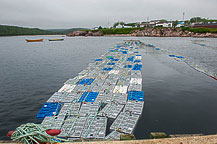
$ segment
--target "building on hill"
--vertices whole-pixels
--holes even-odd
[[[133,28],[133,27],[128,25],[124,25],[124,28]]]
[[[177,22],[179,23],[175,26],[178,27],[183,27],[184,26],[184,22],[182,20],[181,22]]]
[[[123,25],[119,24],[115,27],[118,28],[123,28]]]
[[[155,24],[155,27],[172,27],[173,26],[172,22],[159,22]]]
[[[217,28],[217,24],[215,21],[214,23],[200,24],[193,24],[189,27],[196,28]]]
[[[92,28],[92,30],[98,30],[99,28],[100,27],[96,27]]]

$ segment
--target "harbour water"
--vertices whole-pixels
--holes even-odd
[[[155,131],[164,131],[168,133],[194,133],[215,134],[217,131],[217,115],[216,111],[217,93],[217,82],[209,77],[193,69],[188,65],[181,61],[177,61],[172,58],[168,57],[168,54],[178,54],[183,56],[190,63],[194,63],[212,74],[217,72],[217,51],[216,49],[217,39],[177,38],[144,38],[122,37],[76,37],[70,38],[66,37],[64,42],[50,42],[46,40],[41,43],[27,43],[23,40],[27,37],[20,36],[21,37],[0,37],[0,107],[0,139],[7,139],[6,136],[7,131],[12,130],[21,124],[29,122],[41,123],[35,118],[41,107],[52,94],[59,89],[66,80],[77,75],[81,71],[87,67],[88,63],[92,62],[116,44],[126,39],[138,39],[145,43],[150,43],[160,47],[161,51],[157,51],[152,48],[146,48],[142,54],[143,60],[143,67],[142,71],[143,83],[143,91],[145,91],[145,103],[142,115],[135,130],[135,134],[137,138],[147,138],[149,133]],[[198,40],[207,46],[203,46],[193,43],[192,40]],[[51,38],[55,38],[55,36],[44,36],[45,39]],[[38,38],[39,36],[28,37],[29,38]]]

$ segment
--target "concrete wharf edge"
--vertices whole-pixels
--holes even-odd
[[[120,141],[101,141],[83,142],[79,142],[63,143],[66,144],[217,144],[217,135],[209,135],[205,136],[194,136],[188,137],[172,138],[156,139],[138,140]],[[20,144],[15,142],[9,141],[0,141],[0,143],[9,144],[11,144],[13,143]]]

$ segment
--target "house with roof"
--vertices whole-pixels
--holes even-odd
[[[123,28],[123,25],[118,24],[116,27],[117,28]]]
[[[177,22],[179,23],[175,26],[178,27],[183,27],[184,26],[184,22],[180,21],[182,22]]]
[[[157,22],[155,25],[155,27],[172,27],[173,26],[172,22]]]

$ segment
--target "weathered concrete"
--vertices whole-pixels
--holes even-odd
[[[174,138],[156,139],[142,140],[138,140],[120,141],[100,141],[86,142],[82,142],[64,143],[65,144],[217,144],[217,135],[209,135],[207,136],[196,136],[188,137]],[[15,142],[4,141],[0,141],[0,143],[9,144],[11,144]],[[17,142],[16,144],[18,144]]]

